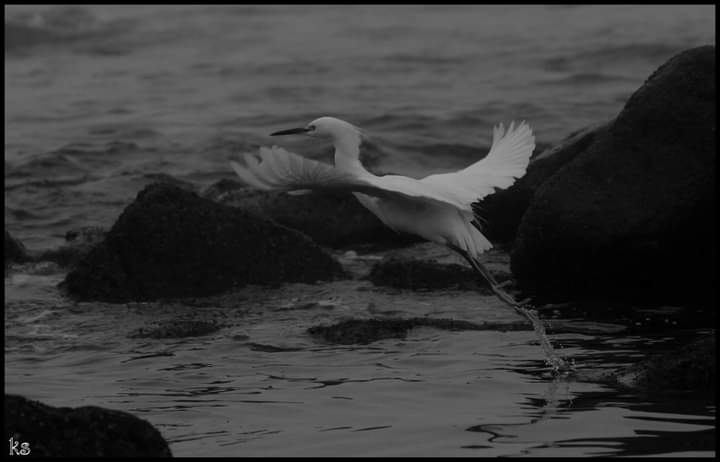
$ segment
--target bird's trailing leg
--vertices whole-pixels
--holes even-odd
[[[471,256],[466,252],[454,246],[449,247],[457,252],[466,259],[471,266],[489,283],[492,290],[500,299],[509,305],[517,312],[528,320],[532,325],[539,338],[541,345],[547,356],[546,360],[551,367],[556,371],[561,371],[570,369],[568,362],[559,356],[557,354],[547,338],[544,325],[537,315],[536,311],[527,309],[519,303],[509,294],[502,289],[502,287],[484,265]]]

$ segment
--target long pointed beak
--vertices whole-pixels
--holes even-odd
[[[290,135],[293,134],[301,134],[310,131],[310,129],[303,127],[301,128],[295,128],[284,130],[279,131],[271,133],[270,136]]]

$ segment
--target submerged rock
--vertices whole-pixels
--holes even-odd
[[[479,324],[466,321],[441,318],[420,318],[416,317],[407,319],[392,318],[380,319],[351,319],[327,326],[314,326],[308,329],[309,335],[327,342],[337,344],[365,344],[388,338],[405,338],[409,330],[418,327],[432,327],[440,329],[456,331],[465,330],[496,330],[500,331],[519,330],[528,330],[532,328],[527,323],[514,323],[510,324],[488,323]]]
[[[5,263],[21,263],[30,260],[30,258],[24,245],[18,240],[11,236],[7,230],[5,232]]]
[[[616,382],[626,386],[652,392],[694,391],[701,392],[714,392],[716,385],[716,343],[715,336],[713,335],[696,341],[677,350],[665,354],[657,355],[621,371],[614,376]]]
[[[18,451],[22,448],[21,443],[26,442],[30,451],[29,456],[50,457],[172,457],[168,444],[158,430],[146,421],[125,412],[92,406],[74,408],[54,407],[16,395],[5,394],[4,427],[6,438],[12,438],[14,442],[19,442]]]
[[[388,245],[394,246],[417,242],[419,238],[405,234],[399,234],[389,228],[358,202],[350,192],[314,192],[303,195],[290,195],[284,192],[255,190],[243,187],[241,183],[231,180],[222,180],[204,191],[203,196],[223,204],[232,206],[256,213],[283,225],[303,232],[319,244],[335,248],[371,243],[379,246]]]
[[[141,191],[134,202],[123,211],[103,242],[95,246],[67,276],[62,285],[74,298],[116,302],[152,300],[164,297],[206,296],[247,284],[275,284],[285,282],[313,282],[332,279],[342,274],[340,265],[305,235],[239,209],[221,205],[199,197],[195,193],[167,184],[152,184]]]
[[[633,94],[614,122],[595,136],[579,154],[541,186],[522,219],[512,254],[512,269],[520,286],[540,294],[559,296],[638,298],[665,301],[712,301],[715,296],[716,250],[715,209],[715,47],[707,46],[689,50],[674,57],[655,71],[641,88]]]

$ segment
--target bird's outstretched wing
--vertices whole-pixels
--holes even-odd
[[[271,148],[261,147],[258,156],[248,154],[244,155],[245,166],[231,160],[230,164],[238,176],[248,185],[262,190],[278,190],[293,193],[303,192],[307,190],[343,190],[362,193],[381,198],[403,196],[407,198],[420,198],[450,205],[457,208],[463,207],[461,202],[451,194],[443,194],[433,185],[425,185],[412,178],[391,175],[379,177],[369,173],[357,174],[342,171],[330,165],[302,157],[277,146]]]
[[[524,121],[516,127],[513,121],[506,132],[502,124],[493,128],[493,140],[491,148],[487,156],[479,161],[459,171],[450,173],[431,175],[419,180],[423,184],[432,185],[441,192],[447,194],[453,194],[468,211],[472,203],[494,192],[495,188],[503,189],[512,185],[516,179],[524,175],[531,155],[535,147],[535,139],[531,129]]]

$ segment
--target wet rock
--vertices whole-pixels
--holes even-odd
[[[419,290],[448,290],[452,289],[465,290],[478,290],[482,287],[490,290],[473,269],[453,263],[443,264],[430,260],[416,260],[389,258],[376,263],[367,278],[376,285],[402,289]]]
[[[214,322],[194,320],[177,320],[169,322],[163,323],[151,328],[140,328],[128,335],[129,338],[150,338],[154,339],[175,338],[182,338],[208,335],[218,331],[223,327],[220,323]]]
[[[158,430],[146,421],[125,412],[89,406],[75,408],[53,407],[15,395],[5,394],[5,417],[4,422],[5,436],[16,442],[27,442],[30,450],[29,456],[62,457],[172,457],[168,444]]]
[[[326,342],[336,344],[366,344],[383,339],[394,338],[405,338],[409,330],[418,327],[431,327],[446,330],[456,331],[465,330],[496,330],[500,331],[521,330],[528,330],[532,328],[523,322],[515,323],[487,323],[479,324],[466,321],[441,318],[415,318],[406,319],[393,318],[379,319],[351,319],[327,326],[314,326],[308,329],[309,335]]]
[[[76,229],[67,232],[65,238],[67,243],[56,249],[52,249],[41,252],[37,255],[36,259],[42,261],[46,260],[55,262],[61,266],[74,266],[84,257],[88,254],[93,247],[103,241],[106,235],[106,230],[100,227],[89,226]]]
[[[714,392],[716,385],[716,345],[715,336],[713,335],[694,342],[676,351],[672,351],[666,354],[657,355],[621,371],[615,377],[616,383],[650,392],[664,392],[683,391]]]
[[[711,45],[683,52],[662,65],[629,100],[614,122],[594,137],[586,148],[541,186],[522,219],[512,254],[512,270],[522,288],[562,298],[569,296],[595,298],[599,296],[629,299],[711,303],[715,296],[716,251],[715,206],[715,49]]]
[[[416,242],[420,239],[406,234],[399,234],[387,227],[376,217],[361,205],[350,192],[314,192],[300,196],[274,191],[261,191],[242,187],[241,183],[231,180],[222,180],[204,191],[203,196],[224,204],[240,208],[263,216],[283,225],[303,232],[319,244],[335,248],[371,243],[380,246],[396,246]]]
[[[11,236],[7,230],[5,232],[5,263],[21,263],[30,260],[30,258],[24,245],[18,240]]]
[[[205,296],[248,284],[276,284],[284,282],[313,282],[332,279],[343,274],[340,265],[305,235],[239,209],[225,206],[201,198],[196,194],[168,184],[151,184],[141,191],[134,202],[123,211],[103,242],[95,246],[67,276],[62,285],[74,298],[115,302],[156,300],[162,297],[182,297]]]
[[[526,174],[520,178],[509,188],[497,191],[478,202],[477,209],[483,220],[483,232],[492,243],[509,243],[514,240],[523,215],[529,206],[535,193],[543,183],[590,145],[594,139],[605,131],[608,126],[607,122],[590,126],[573,133],[556,145],[545,150],[540,154],[531,159]]]
[[[376,285],[411,290],[472,290],[488,294],[492,293],[486,281],[479,275],[458,255],[447,247],[429,242],[425,242],[386,252],[382,260],[374,264],[366,274],[366,278]],[[480,255],[480,261],[493,275],[498,282],[503,283],[507,281],[513,283],[512,276],[509,270],[509,255],[498,247]]]

